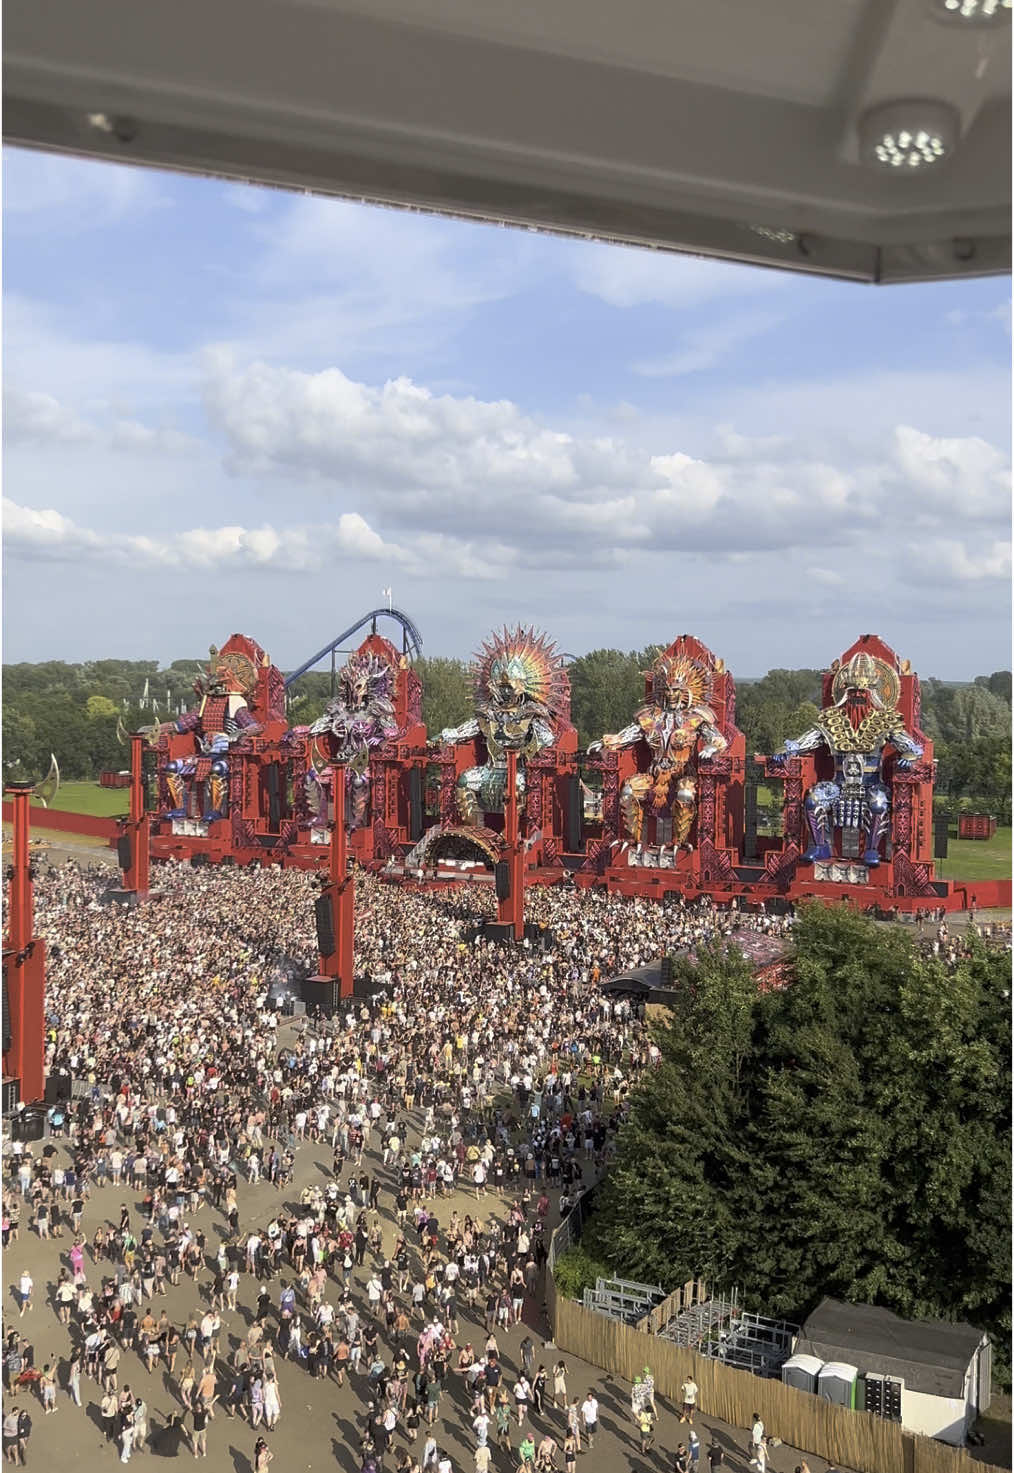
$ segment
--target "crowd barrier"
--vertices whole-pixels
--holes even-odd
[[[580,1228],[580,1216],[576,1222],[566,1220],[551,1238],[547,1283],[547,1312],[555,1344],[558,1348],[629,1382],[650,1363],[658,1394],[677,1404],[682,1385],[690,1374],[699,1386],[698,1404],[703,1415],[711,1415],[735,1428],[749,1429],[754,1411],[760,1411],[767,1433],[790,1446],[857,1473],[957,1473],[1000,1473],[999,1468],[974,1459],[968,1452],[901,1429],[900,1425],[866,1413],[836,1406],[812,1394],[724,1366],[720,1362],[589,1309],[558,1292],[551,1270],[557,1256],[576,1241]]]

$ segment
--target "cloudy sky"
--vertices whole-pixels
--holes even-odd
[[[637,647],[693,631],[744,676],[778,666],[823,665],[862,632],[878,632],[923,673],[958,679],[1010,664],[1010,286],[1006,280],[876,289],[227,184],[7,150],[4,174],[4,660],[189,657],[239,630],[254,636],[289,669],[382,600],[385,585],[422,630],[427,654],[463,656],[504,619],[537,622],[573,654],[602,646]]]

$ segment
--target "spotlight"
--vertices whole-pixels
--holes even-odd
[[[996,25],[1011,20],[1012,0],[931,0],[932,9],[936,18],[953,23],[971,25]]]
[[[878,105],[867,112],[859,122],[860,153],[863,161],[875,167],[907,174],[915,173],[938,164],[953,152],[959,136],[957,112],[948,104],[931,100],[906,100]]]

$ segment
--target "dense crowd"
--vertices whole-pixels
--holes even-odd
[[[3,1241],[11,1250],[27,1229],[54,1244],[53,1311],[70,1336],[67,1356],[39,1364],[21,1323],[33,1307],[31,1274],[14,1275],[20,1320],[5,1332],[4,1375],[9,1389],[33,1386],[46,1416],[56,1409],[58,1387],[81,1406],[83,1378],[96,1382],[103,1428],[125,1462],[153,1435],[137,1373],[159,1368],[171,1378],[178,1410],[157,1435],[204,1455],[216,1407],[259,1433],[252,1462],[258,1473],[273,1457],[266,1438],[283,1415],[277,1364],[288,1358],[312,1378],[354,1383],[363,1397],[361,1467],[453,1470],[439,1437],[445,1390],[455,1382],[480,1473],[500,1447],[525,1468],[572,1468],[581,1439],[594,1441],[595,1399],[568,1396],[565,1365],[535,1363],[548,1228],[604,1166],[631,1087],[656,1052],[631,1003],[604,998],[596,981],[736,927],[785,928],[784,920],[722,916],[706,905],[673,908],[562,888],[530,891],[528,915],[552,934],[547,948],[503,949],[467,939],[469,925],[495,905],[485,885],[438,892],[400,889],[374,877],[357,877],[356,961],[366,992],[333,1020],[284,1024],[279,997],[315,964],[314,877],[298,871],[160,868],[157,900],[131,911],[101,903],[108,874],[65,865],[36,879],[37,929],[47,939],[47,1073],[75,1080],[75,1099],[50,1109],[53,1138],[43,1149],[13,1142],[5,1155]],[[24,1461],[26,1408],[13,1405],[3,1425],[8,1460]],[[325,1179],[309,1176],[291,1202],[299,1153],[307,1146],[331,1161]],[[497,1340],[523,1324],[519,1365],[509,1373]],[[250,1325],[228,1354],[222,1324],[246,1309]],[[92,1233],[84,1225],[96,1196],[106,1215]],[[207,1228],[207,1210],[225,1220],[221,1241]],[[275,1186],[268,1209],[248,1187]],[[151,1307],[165,1295],[177,1313]],[[126,1199],[112,1216],[105,1199]]]

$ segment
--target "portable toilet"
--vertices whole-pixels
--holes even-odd
[[[832,1403],[854,1409],[856,1404],[856,1390],[858,1374],[858,1367],[842,1362],[828,1362],[823,1365],[817,1377],[817,1394]]]
[[[781,1369],[781,1377],[783,1384],[812,1393],[816,1393],[818,1376],[824,1364],[818,1357],[804,1353],[797,1353],[784,1362]]]

